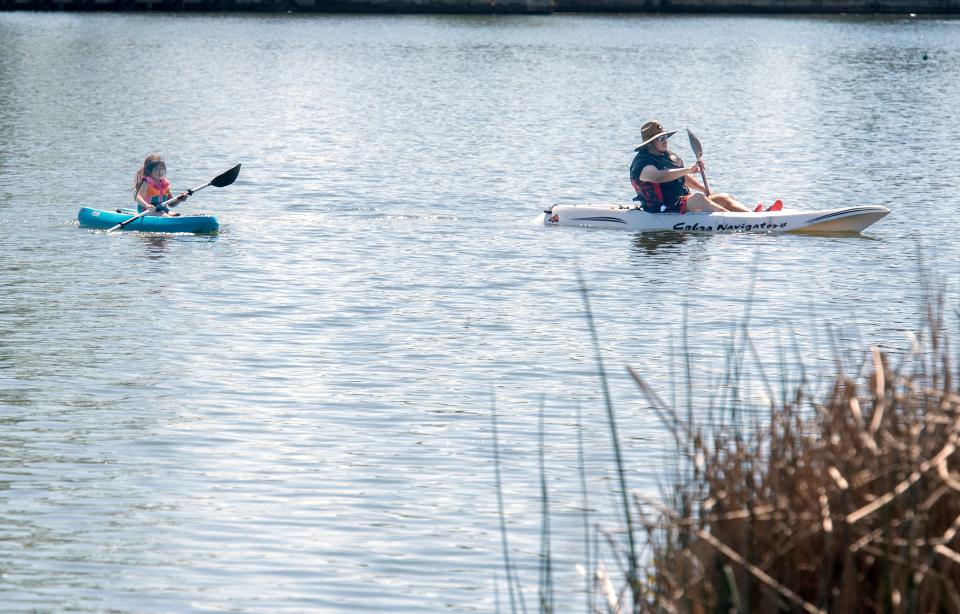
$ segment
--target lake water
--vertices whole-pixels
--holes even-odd
[[[767,389],[833,373],[836,355],[853,375],[870,345],[902,350],[920,321],[925,281],[945,282],[950,306],[957,305],[960,58],[960,20],[897,17],[679,17],[635,15],[515,17],[0,13],[0,605],[4,611],[487,612],[506,606],[493,472],[490,411],[497,407],[512,555],[528,587],[535,588],[539,533],[538,416],[543,406],[558,598],[565,612],[582,610],[582,550],[576,414],[581,409],[592,521],[616,528],[611,446],[577,271],[589,290],[627,461],[629,487],[654,494],[670,460],[671,442],[624,369],[634,366],[665,397],[686,406],[685,349],[693,376],[690,407],[703,420],[725,395],[724,374],[740,365],[746,404],[762,407]],[[884,204],[894,213],[861,236],[659,236],[538,226],[541,210],[554,203],[625,201],[631,196],[626,173],[643,122],[653,116],[680,132],[672,147],[690,161],[682,129],[690,127],[703,142],[711,186],[752,203],[782,198],[788,208],[816,209],[851,204]],[[216,213],[225,229],[214,237],[110,235],[77,227],[79,205],[128,205],[135,170],[147,153],[163,153],[175,191],[200,185],[238,162],[244,167],[234,186],[197,193],[182,209]],[[745,322],[757,354],[730,352]]]

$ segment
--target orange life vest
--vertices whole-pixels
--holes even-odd
[[[142,180],[141,186],[138,190],[142,188],[144,182],[147,186],[146,192],[142,198],[147,202],[156,207],[172,197],[170,190],[170,183],[165,177],[159,182],[148,176],[144,176]],[[138,213],[143,211],[143,206],[138,204]]]

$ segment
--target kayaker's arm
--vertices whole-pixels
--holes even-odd
[[[642,181],[657,183],[663,183],[686,177],[691,173],[700,172],[697,163],[689,167],[666,170],[661,170],[652,165],[649,165],[643,168],[639,176]]]
[[[172,206],[170,207],[174,207],[180,204],[186,200],[189,196],[189,192],[183,192],[178,196],[176,201],[170,205]]]
[[[684,177],[686,187],[690,188],[697,191],[705,193],[706,191],[705,187],[702,183],[697,180],[693,174],[689,174]]]
[[[141,209],[152,211],[156,211],[157,207],[146,201],[143,197],[140,192],[138,192],[135,199],[138,205],[140,205]],[[190,193],[188,192],[183,192],[178,196],[176,201],[169,206],[176,206],[185,201],[189,197]]]
[[[144,182],[138,190],[135,197],[135,201],[139,206],[140,210],[154,211],[157,209],[155,207],[144,199],[143,194],[145,191],[146,183]]]

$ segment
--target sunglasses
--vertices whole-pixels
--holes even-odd
[[[655,138],[655,142],[661,143],[665,143],[667,142],[669,137],[665,135],[662,135]]]

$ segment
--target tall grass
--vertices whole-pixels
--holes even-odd
[[[942,301],[932,301],[927,314],[927,327],[910,352],[894,366],[892,357],[873,347],[866,352],[870,375],[859,382],[840,373],[823,399],[810,399],[801,388],[774,408],[764,426],[745,432],[722,428],[708,432],[681,422],[637,373],[630,371],[651,402],[683,440],[678,449],[692,469],[692,478],[674,485],[670,506],[636,497],[636,508],[654,518],[644,526],[652,555],[640,611],[646,611],[960,612],[960,473],[960,397],[955,388],[948,344],[944,334]]]
[[[587,568],[595,583],[588,591],[587,612],[960,612],[960,404],[944,324],[943,299],[931,299],[924,330],[916,335],[913,350],[896,357],[873,347],[862,349],[866,375],[860,378],[845,375],[839,367],[820,398],[812,398],[802,386],[772,402],[770,414],[747,429],[739,422],[705,428],[694,424],[694,413],[688,406],[683,415],[659,396],[654,385],[631,368],[630,373],[674,439],[680,469],[659,500],[651,500],[629,490],[619,446],[617,427],[586,290],[582,291],[601,377],[621,494],[624,540],[608,537],[607,562],[585,532]],[[541,591],[540,612],[556,611],[553,601]],[[545,481],[541,480],[544,519],[548,511]],[[579,609],[572,604],[560,604],[559,611]],[[754,352],[751,343],[744,341],[744,352]],[[736,395],[724,402],[738,403]]]

